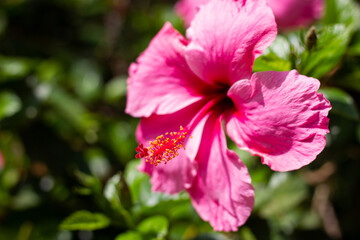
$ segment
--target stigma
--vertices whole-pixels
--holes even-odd
[[[146,162],[148,162],[153,165],[156,166],[161,163],[167,164],[167,162],[179,155],[178,150],[182,148],[185,150],[185,146],[183,145],[185,137],[187,136],[188,132],[187,128],[180,127],[180,131],[168,132],[163,135],[158,136],[155,140],[149,142],[149,147],[145,147],[141,143],[136,149],[137,154],[134,156],[137,158],[144,158]]]

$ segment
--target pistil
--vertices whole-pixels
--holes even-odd
[[[148,162],[156,166],[161,163],[167,164],[167,162],[179,155],[178,150],[181,148],[185,149],[185,146],[183,145],[185,137],[189,132],[180,125],[180,130],[176,132],[168,132],[163,135],[158,136],[154,141],[149,141],[149,147],[143,147],[143,144],[140,144],[136,149],[137,153],[135,158],[144,158],[146,162]]]
[[[135,157],[138,158],[144,158],[146,162],[156,166],[161,163],[167,164],[172,159],[179,155],[179,151],[182,147],[185,151],[184,141],[188,133],[193,130],[193,129],[204,116],[209,113],[214,106],[224,99],[223,95],[213,98],[202,107],[200,111],[196,115],[184,129],[181,125],[179,131],[167,132],[164,134],[160,135],[154,140],[149,142],[149,146],[144,148],[143,144],[139,144],[136,150],[137,153]]]

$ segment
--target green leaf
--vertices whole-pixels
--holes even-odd
[[[76,170],[75,175],[82,184],[94,193],[100,193],[101,189],[101,183],[98,178],[95,177],[91,175],[89,175],[79,171],[77,171]]]
[[[336,81],[336,85],[340,86],[341,88],[345,88],[350,90],[352,91],[356,91],[360,92],[360,69],[358,70],[354,70],[350,72],[347,74],[342,74],[337,77]]]
[[[89,148],[85,153],[86,159],[92,174],[92,175],[96,176],[99,180],[103,180],[107,179],[110,173],[111,169],[110,170],[111,167],[108,158],[105,153],[101,149],[97,148]]]
[[[106,199],[110,202],[115,209],[119,208],[130,209],[132,205],[131,195],[130,190],[124,178],[121,173],[118,173],[111,178],[109,179],[104,188],[104,195]]]
[[[0,120],[6,117],[12,116],[12,115],[16,113],[20,110],[22,105],[21,102],[20,98],[16,95],[10,92],[1,92],[0,95]]]
[[[326,5],[325,14],[322,20],[323,23],[326,24],[342,23],[348,25],[352,24],[354,23],[358,25],[359,23],[358,18],[359,20],[359,7],[355,4],[353,0],[327,0]]]
[[[93,213],[86,211],[83,210],[76,212],[71,215],[64,220],[60,225],[61,230],[88,230],[90,231],[98,229],[102,229],[108,227],[110,223],[110,221],[105,215],[98,213]]]
[[[253,68],[253,72],[268,71],[287,71],[291,70],[290,51],[290,46],[288,41],[284,37],[279,35],[272,44],[269,48],[267,48],[263,54],[255,60]]]
[[[153,216],[148,218],[144,220],[137,226],[137,230],[148,238],[145,239],[149,239],[151,237],[154,239],[165,239],[166,236],[168,232],[169,223],[167,219],[163,216],[158,215],[160,216]]]
[[[245,227],[242,227],[239,231],[241,238],[241,239],[246,240],[256,240],[256,238],[254,234],[249,227],[243,226]]]
[[[145,174],[136,169],[140,162],[139,160],[133,160],[127,164],[124,175],[130,189],[134,205],[133,210],[133,215],[134,219],[140,219],[146,216],[158,214],[163,215],[173,220],[176,219],[192,218],[193,216],[192,209],[188,194],[185,192],[169,195],[157,192],[151,192],[151,186],[148,175]]]
[[[169,195],[157,192],[151,192],[151,185],[149,181],[149,177],[145,174],[136,169],[140,162],[139,160],[133,160],[127,164],[124,174],[126,181],[129,185],[133,201],[137,206],[137,211],[145,211],[149,210],[151,214],[155,212],[163,214],[169,214],[169,209],[179,206],[183,204],[188,204],[189,200],[188,196],[185,192],[177,194]]]
[[[36,70],[38,79],[42,82],[52,82],[57,80],[62,74],[63,70],[59,62],[55,60],[45,60],[38,65]]]
[[[134,154],[134,151],[129,151],[129,149],[135,149],[136,143],[133,135],[133,130],[137,124],[137,120],[119,120],[117,117],[117,121],[113,121],[106,125],[102,127],[102,136],[107,144],[117,156],[119,160],[125,164],[127,163],[129,159],[133,158]]]
[[[65,121],[70,124],[78,131],[83,134],[86,141],[90,143],[96,142],[98,137],[97,136],[98,122],[88,110],[85,107],[81,102],[74,98],[58,85],[53,86],[45,84],[42,84],[37,87],[41,89],[39,89],[38,98],[43,98]],[[42,97],[42,89],[45,89],[48,88],[48,90],[43,91],[43,92],[48,92]]]
[[[209,231],[211,230],[207,230],[202,233],[198,234],[195,239],[198,240],[228,240],[237,239],[239,238],[231,237],[231,235],[226,235],[225,233],[213,232]],[[240,239],[244,240],[248,240],[249,239],[243,238]]]
[[[313,210],[309,210],[302,214],[302,218],[300,219],[299,226],[302,229],[310,230],[315,229],[321,226],[321,219],[319,215]]]
[[[347,52],[348,55],[352,55],[359,56],[360,54],[360,29],[357,29],[357,30],[354,34],[351,41],[349,48]]]
[[[327,26],[317,30],[317,45],[310,51],[304,51],[301,57],[301,63],[299,67],[300,72],[305,75],[314,77],[315,78],[319,78],[323,76],[333,69],[339,62],[344,54],[349,43],[352,30],[352,27],[347,27],[341,24],[331,26]]]
[[[102,81],[99,67],[94,63],[88,60],[83,60],[77,61],[73,64],[71,72],[71,83],[75,91],[83,100],[88,101],[94,101],[100,95],[100,91],[102,86]]]
[[[260,57],[255,60],[253,70],[254,72],[269,71],[287,71],[291,70],[291,65],[290,61],[284,60],[280,58],[278,58],[275,54],[271,53],[270,53]]]
[[[109,103],[117,103],[120,99],[126,95],[126,88],[127,86],[126,81],[126,77],[122,76],[123,77],[118,77],[113,79],[106,84],[104,94],[104,100]]]
[[[354,120],[359,120],[359,114],[356,107],[355,103],[353,99],[349,94],[342,90],[338,88],[323,88],[325,89],[320,89],[319,92],[323,93],[327,99],[331,102],[332,108],[331,113],[339,115],[343,117],[348,118]]]
[[[114,239],[117,240],[141,240],[143,239],[141,235],[141,234],[138,233],[134,231],[127,231],[127,232],[120,234]]]
[[[269,184],[265,187],[261,184],[254,184],[255,190],[257,194],[254,208],[259,210],[261,215],[265,217],[280,216],[293,209],[301,202],[307,197],[308,191],[306,183],[299,177],[288,173],[274,173],[271,178]]]
[[[0,81],[16,79],[20,79],[26,77],[30,72],[33,66],[33,62],[28,59],[15,57],[9,57],[4,56],[0,57]]]
[[[301,220],[301,216],[302,212],[300,209],[301,207],[299,206],[300,204],[297,205],[292,208],[277,214],[277,215],[268,216],[267,218],[270,224],[272,229],[271,232],[275,233],[277,231],[276,235],[282,232],[289,234],[293,233],[295,229],[299,224]],[[273,237],[270,238],[273,239],[277,239],[279,238]],[[282,239],[284,238],[280,238],[278,239]]]
[[[147,176],[143,173],[137,170],[137,166],[140,164],[140,160],[133,160],[128,163],[125,169],[125,178],[127,182],[129,185],[132,196],[133,201],[135,202],[139,200],[141,201],[141,199],[139,199],[139,195],[141,194],[140,187],[142,181],[143,183],[143,180],[146,180]]]
[[[21,210],[30,209],[38,206],[41,202],[41,200],[39,196],[35,191],[32,186],[28,185],[21,188],[21,189],[14,199],[12,203],[12,208],[17,210]]]

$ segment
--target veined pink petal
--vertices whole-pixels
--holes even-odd
[[[166,165],[162,163],[156,166],[143,162],[139,169],[149,174],[151,177],[152,190],[171,194],[184,190],[190,187],[197,172],[198,164],[194,160],[197,154],[203,132],[205,122],[208,117],[204,117],[196,126],[193,130],[189,132],[184,144],[187,150],[179,149],[179,156],[169,161]],[[196,103],[175,113],[166,115],[154,115],[148,118],[142,118],[138,127],[136,135],[139,142],[146,143],[154,139],[158,136],[167,132],[178,131],[181,124],[185,128],[200,109],[203,103]]]
[[[310,25],[314,20],[321,18],[324,11],[324,0],[267,0],[269,6],[270,6],[274,13],[278,28],[284,30]],[[211,0],[180,0],[175,7],[175,11],[184,19],[186,26],[189,26],[191,22],[199,10],[199,6],[207,3]]]
[[[194,207],[203,219],[210,222],[215,231],[236,231],[238,227],[244,223],[250,215],[254,202],[254,190],[251,184],[251,180],[246,167],[241,161],[235,152],[228,150],[224,133],[221,127],[221,121],[218,114],[212,114],[205,125],[199,151],[196,159],[198,162],[198,173],[193,183],[192,187],[188,190]]]
[[[225,84],[229,85],[241,79],[248,79],[251,75],[254,59],[262,53],[264,49],[270,45],[276,37],[277,31],[276,25],[272,11],[267,5],[265,0],[255,0],[251,1],[241,0],[237,1],[225,0],[213,0],[206,4],[201,6],[199,11],[192,22],[190,27],[187,31],[187,36],[191,40],[185,51],[186,59],[187,63],[194,73],[206,82]]]
[[[287,171],[297,169],[312,162],[325,146],[326,141],[324,136],[328,131],[328,120],[327,116],[328,112],[331,108],[330,103],[325,99],[323,95],[317,92],[320,84],[318,80],[298,74],[296,70],[289,72],[267,72],[255,73],[252,77],[250,81],[246,80],[240,81],[234,84],[228,91],[228,95],[233,101],[237,110],[228,116],[226,120],[226,128],[229,135],[237,144],[241,148],[249,151],[253,154],[261,156],[263,163],[269,165],[272,170],[281,171]]]
[[[135,117],[147,117],[153,114],[167,114],[175,112],[203,98],[200,93],[205,84],[194,75],[188,67],[184,57],[184,49],[188,42],[185,38],[172,27],[170,23],[166,23],[159,33],[154,37],[149,46],[129,69],[128,89],[126,113],[130,114]]]
[[[180,0],[175,6],[175,11],[184,19],[186,26],[189,26],[191,22],[191,21],[195,16],[199,9],[199,6],[209,2],[209,0]]]
[[[267,0],[269,5],[272,9],[274,13],[279,29],[289,29],[304,26],[311,24],[314,20],[318,19],[322,16],[324,5],[324,0]]]

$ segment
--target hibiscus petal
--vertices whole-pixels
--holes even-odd
[[[186,48],[186,60],[191,69],[203,80],[210,83],[217,83],[230,85],[240,79],[248,79],[251,75],[254,59],[262,53],[264,49],[270,45],[276,37],[277,31],[276,25],[272,11],[266,4],[265,0],[246,1],[246,0],[233,1],[227,0],[214,0],[202,6],[192,22],[190,27],[187,31],[187,36],[191,39],[190,43]]]
[[[205,122],[207,118],[205,116],[189,133],[184,143],[186,150],[181,149],[178,156],[171,160],[166,164],[160,164],[156,167],[144,161],[138,169],[149,174],[151,177],[152,190],[172,194],[186,189],[191,186],[193,179],[197,172],[197,164],[194,160],[197,154]],[[166,132],[179,131],[180,125],[186,127],[203,105],[203,101],[192,105],[175,113],[166,115],[154,115],[148,118],[142,118],[138,127],[136,134],[138,141],[145,144],[149,141]]]
[[[265,72],[255,73],[252,77],[250,81],[246,80],[240,81],[234,84],[228,91],[228,95],[233,101],[236,107],[236,111],[228,115],[226,121],[226,128],[229,135],[237,144],[241,148],[249,151],[253,154],[261,156],[263,163],[269,165],[272,170],[281,171],[287,171],[297,169],[312,162],[325,146],[326,142],[324,134],[328,133],[328,120],[327,116],[328,112],[331,108],[329,101],[321,94],[317,92],[320,84],[318,80],[298,74],[296,70],[289,72]]]
[[[206,123],[199,151],[196,159],[198,162],[198,173],[194,181],[192,186],[188,191],[191,197],[193,206],[204,221],[209,221],[215,231],[236,231],[238,227],[244,223],[250,215],[254,202],[254,190],[251,184],[251,180],[246,167],[241,161],[236,153],[227,149],[226,138],[221,127],[221,121],[217,115],[213,114]]]
[[[129,69],[128,89],[126,113],[130,114],[135,117],[147,117],[153,114],[167,114],[175,112],[197,101],[202,98],[199,92],[204,87],[204,83],[195,76],[188,67],[184,58],[184,49],[188,42],[185,38],[172,27],[170,23],[166,23],[164,26],[151,42],[149,46]]]
[[[210,1],[208,0],[179,0],[175,6],[175,10],[184,20],[186,25],[189,26],[192,20],[198,11],[199,10],[199,6],[208,2]]]
[[[324,7],[324,0],[300,0],[302,1],[296,0],[267,0],[269,5],[272,9],[274,13],[279,29],[288,29],[302,26],[306,26],[310,24],[315,20],[320,18],[323,13]]]

